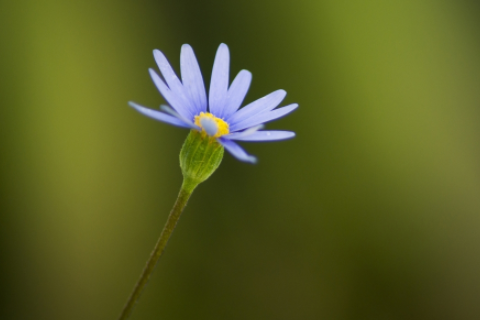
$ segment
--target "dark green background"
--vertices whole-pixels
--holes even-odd
[[[232,75],[245,68],[253,72],[253,82],[246,103],[281,88],[289,92],[284,104],[298,102],[301,107],[291,115],[266,127],[297,131],[296,139],[278,143],[242,144],[260,160],[256,166],[240,163],[227,154],[219,170],[195,192],[165,253],[131,320],[139,319],[249,319],[274,320],[359,319],[480,319],[480,49],[479,8],[474,1],[411,0],[373,1],[296,0],[218,1],[104,1],[4,1],[0,1],[0,117],[1,151],[0,278],[1,284],[0,319],[71,320],[115,319],[149,255],[182,182],[177,155],[188,132],[145,118],[126,105],[129,99],[154,108],[164,101],[148,77],[147,68],[155,66],[151,51],[160,48],[178,71],[180,46],[186,42],[193,46],[208,84],[215,51],[222,41],[230,46]]]

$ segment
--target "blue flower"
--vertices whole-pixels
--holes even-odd
[[[229,50],[227,44],[221,44],[217,51],[213,68],[208,100],[201,72],[193,50],[189,44],[182,45],[180,61],[182,82],[177,76],[164,55],[158,50],[154,50],[154,56],[157,64],[163,76],[164,80],[152,69],[148,69],[157,88],[170,106],[161,105],[162,112],[143,107],[133,102],[128,102],[131,106],[141,113],[154,119],[176,126],[198,130],[209,136],[216,138],[219,143],[236,158],[242,161],[255,163],[256,158],[247,154],[235,141],[271,141],[287,139],[294,137],[295,133],[287,131],[262,131],[263,123],[277,119],[291,112],[298,107],[298,103],[275,109],[287,95],[284,90],[277,90],[239,109],[245,97],[250,85],[252,76],[248,70],[241,70],[229,87],[229,67],[230,59]]]

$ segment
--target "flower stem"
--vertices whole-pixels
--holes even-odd
[[[166,223],[146,265],[142,273],[120,315],[118,320],[127,320],[134,308],[156,265],[165,248],[170,237],[179,219],[181,214],[187,203],[187,202],[198,183],[189,179],[184,179],[177,199],[169,215]]]

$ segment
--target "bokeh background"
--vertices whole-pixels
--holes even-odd
[[[215,51],[222,41],[231,49],[231,77],[243,68],[253,72],[253,81],[246,103],[281,88],[289,92],[284,104],[298,102],[301,107],[290,116],[269,124],[266,128],[295,130],[298,137],[286,142],[242,145],[259,159],[258,166],[240,163],[227,154],[219,170],[194,194],[151,281],[131,319],[260,319],[264,320],[357,319],[480,319],[480,7],[476,1],[410,0],[379,1],[287,0],[204,1],[188,0],[162,1],[64,0],[16,1],[0,0],[0,168],[1,172],[0,231],[0,319],[45,319],[116,319],[137,279],[167,217],[182,181],[177,156],[187,132],[146,118],[127,106],[129,99],[154,108],[164,102],[148,76],[147,69],[155,66],[151,50],[160,48],[178,71],[180,47],[184,42],[193,45],[208,87]]]

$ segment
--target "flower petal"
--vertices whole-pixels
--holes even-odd
[[[223,108],[227,97],[228,84],[229,78],[229,50],[227,45],[222,43],[218,48],[214,62],[211,81],[209,95],[209,110],[213,115],[217,116],[222,113]]]
[[[238,133],[234,133],[224,137],[232,140],[243,141],[271,141],[282,140],[292,138],[295,136],[295,132],[285,131],[257,131],[247,135],[241,136],[242,132]]]
[[[188,102],[183,94],[178,94],[170,89],[163,81],[153,69],[149,69],[150,75],[154,83],[161,94],[172,107],[180,114],[184,117],[188,119],[193,119],[194,115],[193,111],[189,106]]]
[[[167,84],[171,91],[178,95],[184,95],[184,89],[182,84],[180,80],[177,76],[166,58],[162,52],[158,50],[153,50],[155,60]]]
[[[221,144],[236,158],[241,161],[247,162],[254,163],[257,161],[255,157],[247,154],[238,144],[228,139],[222,137],[218,139]]]
[[[227,118],[233,114],[241,105],[246,95],[250,85],[252,79],[252,75],[249,71],[245,70],[241,70],[235,78],[228,90],[227,96],[227,100],[221,114],[218,116],[222,118]]]
[[[139,112],[149,117],[175,126],[187,128],[190,128],[191,126],[177,118],[159,111],[153,110],[139,105],[133,102],[129,102],[129,105],[134,108]]]
[[[260,125],[249,128],[245,130],[239,132],[235,132],[225,135],[224,137],[231,140],[239,140],[239,138],[248,136],[259,130],[263,129],[265,125],[261,124]]]
[[[172,115],[173,117],[177,118],[183,122],[189,125],[189,127],[194,129],[201,130],[198,126],[194,124],[195,123],[189,120],[190,119],[185,118],[179,114],[173,109],[170,107],[166,105],[160,105],[160,109],[168,114]]]
[[[274,120],[286,115],[294,110],[298,107],[298,104],[292,104],[287,106],[271,111],[264,112],[258,115],[244,120],[236,123],[230,126],[230,132],[234,132],[238,131],[255,126],[259,124]]]
[[[283,90],[277,90],[249,104],[238,111],[232,115],[227,119],[227,122],[232,125],[246,120],[252,117],[254,117],[264,112],[269,111],[273,109],[278,106],[285,97],[287,93]]]
[[[207,112],[207,105],[206,92],[202,76],[199,65],[196,58],[193,50],[189,44],[183,44],[181,51],[181,57],[180,59],[182,80],[186,93],[191,100],[195,108],[195,115],[197,115],[201,112]]]

